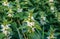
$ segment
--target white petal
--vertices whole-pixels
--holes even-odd
[[[46,22],[42,20],[40,20],[40,22],[42,25],[46,24]]]
[[[33,31],[35,31],[33,27],[32,30]]]
[[[53,2],[55,0],[49,0],[49,2]]]
[[[1,27],[3,28],[4,26],[2,23]]]
[[[47,39],[50,39],[50,37],[47,37]]]
[[[41,20],[46,20],[46,17],[44,16],[40,17],[43,19]]]
[[[31,27],[34,26],[35,23],[33,22],[27,22],[27,25]]]
[[[22,12],[23,9],[18,8],[17,12]]]
[[[51,7],[51,10],[54,10],[54,7]]]
[[[9,6],[9,3],[7,2],[3,2],[2,5],[7,6]]]
[[[3,31],[4,34],[7,35],[7,31]]]
[[[13,17],[13,14],[8,14],[8,17]]]
[[[32,20],[35,20],[33,19],[35,18],[31,17]]]

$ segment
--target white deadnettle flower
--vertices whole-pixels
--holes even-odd
[[[47,37],[47,39],[50,39],[50,37]]]
[[[43,25],[46,24],[45,19],[46,21],[46,17],[41,17],[40,23]]]
[[[8,17],[13,17],[14,14],[13,13],[12,9],[8,9],[10,10],[7,12]]]
[[[34,24],[36,23],[27,21],[27,26],[31,26],[30,27],[34,26]]]
[[[34,17],[31,17],[32,20],[34,20]]]
[[[54,7],[51,7],[51,11],[54,12]]]
[[[13,14],[9,13],[8,16],[9,17],[13,17]]]
[[[27,26],[31,27],[33,32],[35,31],[35,29],[34,31],[35,27],[33,27],[35,23],[33,22],[31,22],[27,21]]]
[[[8,29],[10,25],[10,24],[7,25],[3,26],[5,25],[0,25],[3,27],[1,28]]]
[[[44,16],[40,18],[43,20],[46,20],[46,17]]]
[[[54,7],[51,7],[51,10],[54,10]]]
[[[9,34],[11,33],[6,30],[9,29],[10,24],[4,25],[2,23],[1,27],[2,25],[2,30],[5,35],[7,35],[8,32]]]
[[[2,5],[7,6],[9,6],[9,3],[7,2],[3,2]]]
[[[53,36],[53,37],[48,36],[47,39],[54,39],[57,38]]]
[[[31,19],[34,20],[34,18],[35,17],[31,16]],[[30,15],[27,17],[30,18]]]
[[[55,0],[49,0],[49,2],[53,2]]]
[[[10,34],[10,32],[4,30],[3,33],[6,35]]]
[[[35,28],[32,28],[33,33],[35,30]]]
[[[19,8],[18,7],[17,12],[22,12],[23,9]]]
[[[42,20],[40,20],[40,22],[42,25],[46,24],[46,22]]]

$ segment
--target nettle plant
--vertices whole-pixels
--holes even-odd
[[[56,6],[57,2],[56,0],[0,0],[0,39],[60,39],[60,35],[59,28],[60,30],[59,23],[58,19],[60,18],[57,18],[58,16],[57,12],[58,14],[59,12]]]

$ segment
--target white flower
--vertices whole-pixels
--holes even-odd
[[[8,24],[5,26],[9,26],[8,27],[12,24]]]
[[[29,15],[28,18],[31,18],[33,21],[34,19],[34,17]],[[29,20],[30,20],[31,19],[29,19]]]
[[[47,38],[47,39],[51,39],[49,35]]]
[[[1,27],[2,25],[2,30],[5,35],[7,35],[9,33],[11,33],[6,30],[9,29],[10,24],[4,25],[2,23]]]
[[[10,24],[6,25],[1,24],[3,25],[0,26],[4,29],[1,30],[3,31],[7,29],[9,29]]]
[[[3,2],[2,5],[7,6],[9,6],[9,3],[7,2]]]
[[[32,28],[33,33],[35,30],[35,28]]]
[[[9,31],[3,31],[4,34],[7,35],[7,32]]]
[[[34,17],[31,17],[32,20],[34,20]]]
[[[42,25],[46,24],[46,22],[45,21],[41,19],[40,22]]]
[[[55,0],[49,0],[49,2],[53,2]]]
[[[9,28],[10,24],[4,25],[2,23],[1,27],[4,28]]]
[[[57,38],[53,36],[53,37],[48,36],[47,39],[54,39]]]
[[[10,14],[9,12],[8,17],[13,17],[13,14]]]
[[[10,34],[10,32],[4,30],[3,33],[6,35]]]
[[[47,39],[50,39],[50,37],[47,37]]]
[[[31,27],[31,31],[34,32],[35,30],[35,28],[33,27]],[[28,28],[28,32],[30,32],[31,33],[29,29]]]
[[[54,12],[54,7],[51,7],[51,11]]]
[[[10,28],[8,26],[4,26],[2,30],[3,31],[7,30],[8,29]]]
[[[7,12],[8,17],[13,17],[14,14],[13,13],[12,9],[8,9],[10,10]]]
[[[43,19],[41,20],[46,20],[46,17],[44,16],[40,17]]]
[[[43,25],[47,23],[44,21],[46,21],[46,17],[45,16],[41,16],[40,23]]]
[[[51,10],[54,10],[54,7],[51,7]]]
[[[17,12],[22,12],[23,9],[19,8],[18,7]]]
[[[34,24],[36,23],[27,21],[27,26],[31,26],[30,27],[34,26]]]

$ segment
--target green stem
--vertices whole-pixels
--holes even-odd
[[[42,39],[44,39],[44,24],[43,26],[43,30],[42,35]]]
[[[19,39],[22,39],[20,37],[20,33],[18,28],[16,28],[19,36]]]

